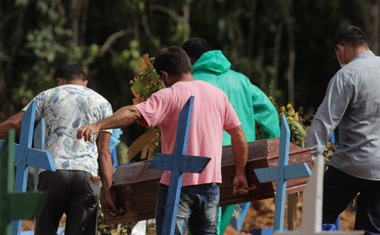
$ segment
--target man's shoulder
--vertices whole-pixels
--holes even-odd
[[[72,85],[64,85],[62,86],[58,86],[47,90],[41,93],[45,98],[50,100],[55,98],[59,99],[63,98],[64,99],[69,96],[71,100],[75,99],[75,100],[79,99],[80,100],[94,100],[94,102],[99,103],[108,103],[109,105],[109,101],[104,97],[95,91],[89,88],[84,86]]]
[[[207,81],[200,80],[196,80],[196,81],[198,84],[196,85],[203,89],[210,91],[220,91],[224,93],[224,91],[218,86],[214,85],[214,84]]]
[[[216,86],[211,83],[201,80],[196,79],[196,80],[189,82],[184,82],[176,84],[171,87],[167,89],[163,89],[158,92],[161,92],[165,94],[165,95],[172,96],[175,94],[177,95],[181,95],[189,92],[192,93],[196,93],[209,94],[214,96],[218,94],[219,93],[225,94],[223,90],[217,86]]]
[[[372,55],[374,56],[363,57],[358,59],[353,60],[338,70],[334,77],[352,77],[359,76],[364,73],[368,74],[368,71],[377,71],[380,67],[380,57],[376,56]],[[377,68],[374,70],[372,69]]]
[[[234,70],[229,70],[229,72],[227,73],[229,76],[233,76],[240,79],[241,80],[246,81],[250,81],[248,77],[244,74],[241,72]]]

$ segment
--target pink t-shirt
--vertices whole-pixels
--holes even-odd
[[[161,130],[161,137],[162,153],[168,153],[172,154],[174,150],[179,114],[185,104],[190,96],[194,96],[194,103],[192,115],[188,142],[187,155],[211,157],[211,160],[202,173],[184,173],[183,178],[182,186],[195,185],[207,183],[221,183],[222,134],[224,130],[232,129],[240,125],[240,122],[228,99],[223,91],[205,82],[198,80],[177,83],[168,88],[163,89],[155,93],[145,102],[135,105],[146,121],[140,123],[147,126],[159,126]],[[163,175],[160,182],[164,184],[168,185],[170,180],[170,172],[166,171]]]

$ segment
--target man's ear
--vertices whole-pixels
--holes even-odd
[[[56,80],[57,85],[59,86],[64,84],[64,82],[62,78],[57,77]]]
[[[195,57],[190,57],[191,63],[193,65],[196,63],[197,59],[193,58]]]
[[[88,80],[84,80],[83,83],[85,87],[86,85],[86,88],[88,84]]]

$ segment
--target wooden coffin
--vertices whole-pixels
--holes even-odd
[[[105,224],[112,224],[134,222],[155,217],[155,208],[159,185],[159,181],[163,172],[158,170],[148,169],[150,161],[143,161],[118,167],[113,175],[114,184],[113,189],[117,206],[123,208],[125,214],[114,217],[110,217],[105,212]],[[277,166],[278,161],[279,143],[279,138],[262,140],[248,143],[249,153],[248,162],[246,168],[247,179],[251,189],[249,194],[244,196],[233,196],[232,191],[232,183],[235,173],[235,167],[233,154],[230,146],[223,148],[222,170],[222,183],[220,186],[221,193],[220,204],[222,206],[241,203],[268,198],[274,198],[276,187],[276,182],[263,183],[259,183],[256,175],[253,169],[260,168],[264,168]],[[301,148],[291,143],[289,153],[289,165],[306,162],[312,170],[313,164],[311,156],[311,149],[305,148]],[[308,178],[299,178],[287,180],[287,194],[303,191],[306,185]]]

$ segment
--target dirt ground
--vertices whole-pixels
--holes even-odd
[[[251,234],[252,230],[261,228],[266,227],[273,227],[274,209],[274,199],[266,199],[255,202],[252,202],[245,219],[242,227],[242,231],[238,232],[234,230],[232,226],[228,226],[228,227],[224,235],[230,235]],[[341,230],[346,231],[353,230],[355,216],[355,212],[344,211],[341,215],[340,220]],[[301,227],[302,207],[302,200],[300,197],[297,204],[297,220],[296,227],[299,228]],[[284,227],[286,227],[287,221],[287,215],[285,210],[285,223]]]
[[[230,235],[251,234],[252,230],[261,228],[266,227],[273,227],[274,209],[274,199],[266,199],[255,202],[252,202],[250,207],[248,211],[244,222],[242,228],[242,232],[237,232],[230,224],[224,234],[225,235]],[[341,230],[346,231],[353,230],[354,222],[355,212],[344,211],[341,215],[340,222],[341,226]],[[302,200],[300,197],[297,204],[297,228],[301,227],[302,207]],[[32,221],[23,221],[23,230],[33,230],[34,228]],[[285,226],[287,222],[287,217],[285,211]],[[61,227],[65,226],[62,222]]]

